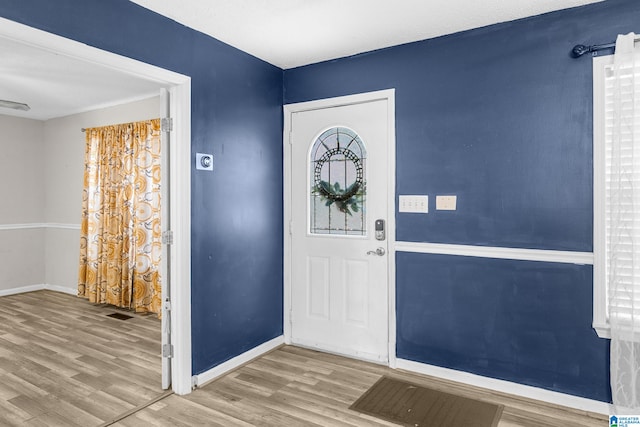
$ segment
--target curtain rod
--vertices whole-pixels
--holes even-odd
[[[611,42],[613,43],[609,43],[597,45],[590,45],[588,46],[580,44],[574,46],[571,52],[571,56],[574,58],[578,58],[587,53],[592,53],[593,56],[596,56],[598,51],[608,49],[614,49],[616,42]],[[640,41],[640,38],[635,38],[634,42]]]
[[[613,43],[609,43],[605,44],[595,45],[586,46],[581,44],[574,46],[571,52],[571,56],[574,58],[578,58],[587,53],[591,53],[595,56],[598,51],[608,49],[615,48],[615,42]]]
[[[153,119],[141,120],[141,121],[122,123],[118,125],[128,125],[141,122],[145,122],[153,120],[160,120],[157,118],[151,118]],[[118,126],[116,125],[109,125],[105,126],[96,126],[95,128],[111,126]],[[87,130],[87,128],[81,128],[81,132],[85,133]]]

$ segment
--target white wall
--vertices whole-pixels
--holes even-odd
[[[8,116],[0,116],[0,129],[2,133],[0,140],[0,148],[3,152],[0,156],[0,224],[9,224],[43,222],[44,217],[44,174],[43,170],[44,162],[42,149],[43,137],[43,123],[40,121]]]
[[[44,286],[61,291],[76,293],[79,250],[79,229],[81,213],[81,198],[84,162],[85,135],[80,128],[85,128],[138,121],[160,117],[160,102],[158,96],[149,99],[46,121],[40,121],[0,115],[0,128],[3,136],[0,140],[0,225],[0,295],[25,291]]]
[[[0,115],[0,130],[2,134],[0,141],[0,234],[0,295],[6,293],[8,289],[43,284],[45,279],[44,266],[44,230],[38,227],[44,220],[44,177],[43,168],[44,162],[42,149],[43,133],[43,123],[40,121]]]

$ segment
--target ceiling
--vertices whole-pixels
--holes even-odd
[[[430,38],[491,24],[599,1],[591,0],[352,0],[132,0],[136,3],[209,35],[284,69],[355,54],[399,44]],[[30,112],[0,108],[0,114],[46,120],[158,95],[160,87],[158,83],[5,38],[0,36],[0,99],[30,104]]]
[[[0,108],[0,114],[43,120],[60,117],[158,95],[160,87],[158,83],[120,72],[95,64],[55,53],[6,38],[0,38],[0,99],[29,104],[31,111],[23,111]]]
[[[600,1],[594,0],[335,0],[131,0],[136,3],[236,47],[281,68],[286,69],[414,41],[422,40],[479,27]]]

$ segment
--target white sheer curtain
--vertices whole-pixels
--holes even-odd
[[[609,98],[605,100],[613,111],[608,118],[606,139],[610,142],[607,152],[608,222],[608,272],[609,321],[611,328],[611,384],[614,404],[617,414],[640,413],[640,75],[640,52],[634,45],[636,35],[632,33],[617,37],[613,69],[609,80],[612,85]]]

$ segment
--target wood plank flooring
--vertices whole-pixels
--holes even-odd
[[[155,315],[137,315],[104,305],[95,305],[75,296],[49,291],[40,291],[0,297],[0,426],[97,426],[119,414],[139,405],[162,393],[160,367],[160,322]],[[125,321],[106,317],[113,312],[126,313],[134,317]]]
[[[87,426],[110,425],[123,427],[154,426],[393,426],[396,425],[348,410],[349,406],[384,374],[447,392],[505,405],[499,427],[601,427],[607,425],[607,417],[516,397],[359,361],[291,346],[283,346],[206,385],[185,396],[170,395],[111,424],[118,416],[160,395],[159,320],[153,316],[140,316],[124,321],[110,319],[105,316],[115,310],[101,306],[95,306],[75,297],[47,291],[0,298],[0,426]]]
[[[171,396],[115,424],[121,427],[132,427],[144,424],[152,426],[185,426],[200,425],[223,426],[390,426],[397,425],[349,410],[349,406],[383,375],[404,379],[425,386],[472,398],[506,405],[498,427],[602,427],[607,425],[607,417],[498,393],[363,362],[291,346],[284,346],[199,389],[187,396]]]

